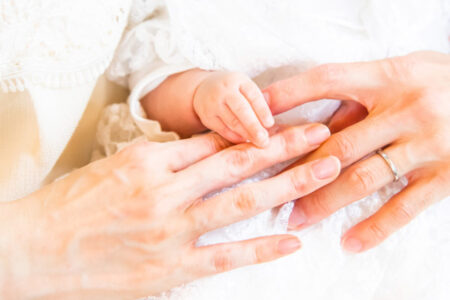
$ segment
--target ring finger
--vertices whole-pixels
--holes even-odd
[[[339,132],[334,134],[315,152],[305,158],[305,161],[314,160],[329,155],[336,155],[341,161],[343,169],[344,168],[359,160],[373,151],[391,143],[397,139],[401,133],[397,124],[392,124],[393,120],[379,116],[371,116]]]
[[[350,229],[342,238],[342,245],[347,251],[354,252],[360,252],[376,246],[397,230],[408,223],[429,206],[435,202],[444,198],[448,195],[450,189],[444,187],[438,177],[427,175],[418,178],[409,183],[407,188],[394,196],[373,215]],[[442,171],[448,173],[448,168]]]
[[[337,158],[331,156],[293,168],[271,178],[261,181],[244,185],[213,197],[190,207],[188,213],[197,224],[193,227],[198,229],[195,231],[202,233],[208,231],[251,217],[263,211],[308,194],[329,183],[338,176],[340,169],[340,164]]]
[[[384,159],[379,155],[374,155],[366,159],[361,161],[346,169],[338,179],[327,186],[307,196],[297,200],[289,221],[289,229],[298,230],[318,222],[330,215],[339,209],[351,203],[361,199],[371,194],[394,180],[394,174]],[[415,168],[416,163],[411,160],[407,152],[407,146],[404,144],[389,146],[384,151],[394,163],[398,170],[399,175],[401,176],[409,172]]]

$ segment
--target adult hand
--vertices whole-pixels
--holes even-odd
[[[266,149],[259,149],[249,144],[230,146],[225,140],[214,134],[164,144],[154,143],[135,144],[108,158],[93,163],[46,187],[27,198],[1,206],[0,243],[0,272],[2,299],[12,298],[17,299],[46,297],[83,299],[131,299],[159,293],[177,285],[205,276],[222,272],[246,265],[269,261],[291,253],[300,247],[300,241],[293,235],[277,235],[238,242],[199,247],[195,246],[197,238],[203,233],[252,216],[265,210],[305,195],[328,183],[337,177],[340,167],[338,158],[330,157],[296,167],[264,181],[248,184],[202,201],[203,196],[213,191],[232,184],[276,163],[296,157],[317,148],[329,135],[328,127],[318,124],[284,129],[273,135]]]
[[[365,156],[382,147],[398,169],[399,175],[406,175],[409,185],[387,202],[378,212],[349,230],[342,239],[343,248],[353,252],[360,252],[374,247],[394,232],[409,222],[427,207],[450,194],[450,56],[433,52],[418,52],[405,56],[371,62],[323,65],[294,77],[273,84],[265,90],[274,113],[280,112],[305,102],[325,98],[346,100],[342,109],[336,113],[330,124],[334,131],[343,129],[335,134],[305,161],[331,154],[336,155],[346,169],[335,182],[311,194],[298,200],[290,219],[290,228],[300,229],[318,222],[339,209],[372,193],[394,180],[393,172],[380,155]]]

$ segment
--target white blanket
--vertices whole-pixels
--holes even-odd
[[[129,28],[110,69],[109,77],[132,86],[131,113],[145,135],[147,125],[156,122],[143,119],[137,110],[139,97],[158,85],[167,75],[194,67],[216,70],[231,70],[247,73],[262,87],[269,83],[321,63],[368,60],[403,54],[424,49],[448,52],[448,1],[434,0],[360,0],[342,1],[324,0],[256,0],[240,1],[182,0],[154,1],[150,7],[142,0],[132,10]],[[359,255],[344,253],[339,244],[341,235],[350,227],[373,213],[405,184],[403,180],[349,206],[316,225],[298,233],[304,245],[300,251],[286,258],[266,264],[244,268],[191,283],[162,295],[160,299],[359,299],[448,299],[450,294],[450,201],[447,199],[432,207],[376,248]],[[286,223],[293,204],[288,204],[279,210],[271,210],[253,218],[209,233],[200,238],[199,245],[247,239],[256,236],[286,232]],[[279,123],[298,124],[310,121],[326,121],[340,103],[336,101],[326,100],[302,106],[277,117]],[[277,167],[250,180],[257,180],[277,171]],[[108,138],[101,134],[104,145],[108,146]]]

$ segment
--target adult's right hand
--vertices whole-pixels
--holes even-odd
[[[301,246],[296,236],[284,235],[264,237],[245,241],[200,247],[195,246],[196,239],[203,233],[252,216],[262,211],[308,194],[335,179],[340,171],[339,159],[329,157],[298,166],[266,180],[245,185],[203,201],[202,197],[207,193],[232,184],[276,163],[304,154],[318,147],[330,134],[324,125],[315,124],[284,129],[273,135],[267,148],[259,149],[249,144],[231,146],[214,134],[164,144],[152,143],[135,144],[108,158],[91,164],[21,200],[0,206],[0,256],[2,287],[2,299],[46,298],[132,299],[155,294],[189,281],[246,265],[259,263],[275,259],[297,250]]]

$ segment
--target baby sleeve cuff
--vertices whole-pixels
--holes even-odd
[[[179,65],[164,65],[147,73],[140,72],[130,77],[129,84],[131,91],[128,101],[131,116],[139,128],[150,141],[165,142],[179,139],[178,133],[163,131],[159,122],[157,121],[148,119],[144,110],[141,105],[140,99],[161,84],[165,79],[171,75],[185,71],[193,68],[193,66],[186,64],[181,64]]]

